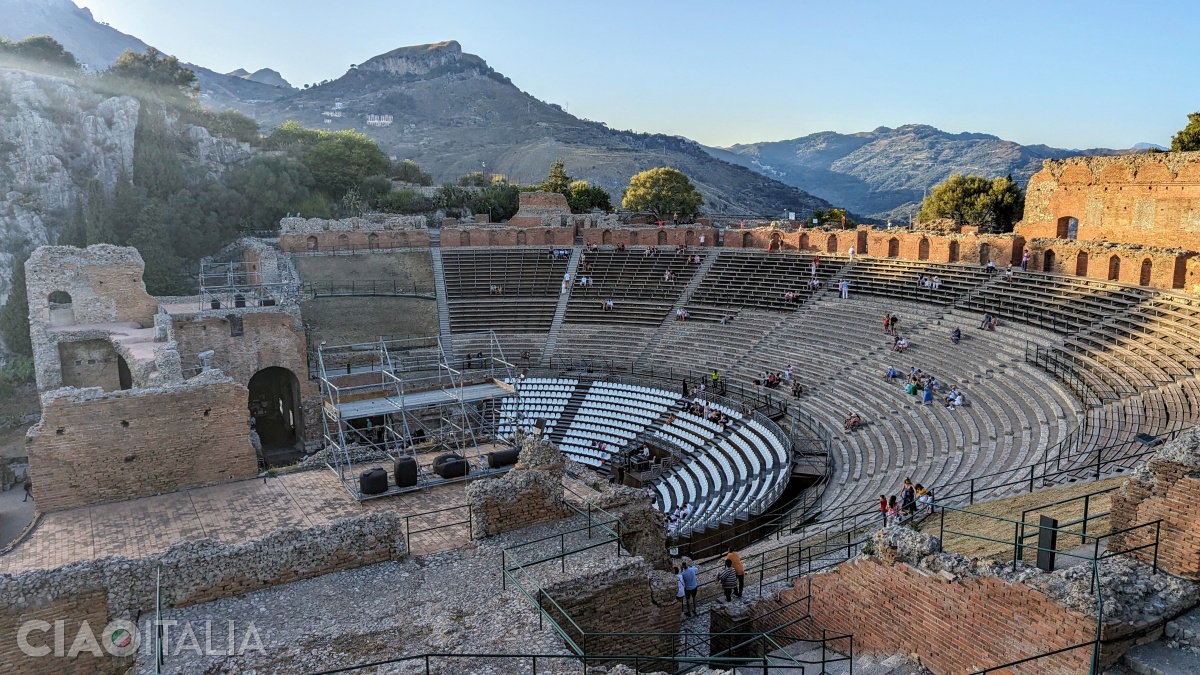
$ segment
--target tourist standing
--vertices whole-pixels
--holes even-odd
[[[679,565],[675,565],[673,569],[677,580],[677,598],[686,617],[687,613],[685,602],[685,583]]]
[[[685,562],[686,568],[682,571],[681,576],[683,581],[685,594],[685,616],[696,616],[698,612],[696,603],[698,587],[698,583],[697,576],[698,568],[690,562]]]
[[[741,597],[743,593],[745,572],[743,563],[738,552],[736,552],[732,546],[727,548],[726,560],[731,563],[736,576],[737,584],[736,596]]]
[[[731,602],[733,594],[737,589],[738,583],[736,572],[733,568],[731,560],[727,558],[724,562],[724,567],[717,575],[717,579],[725,596],[725,602]]]
[[[1030,256],[1028,250],[1023,252],[1021,262],[1021,268],[1023,271],[1027,271],[1028,263]]]
[[[881,494],[879,500],[879,509],[886,528],[887,527],[889,504],[888,498],[884,495]]]
[[[925,382],[923,392],[922,405],[927,405],[931,403],[933,399],[933,389],[932,380],[930,380]]]

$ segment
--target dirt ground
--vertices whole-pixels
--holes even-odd
[[[423,292],[431,291],[433,287],[431,259],[427,252],[410,252],[340,256],[294,256],[293,259],[302,282],[380,280],[394,281],[406,288],[414,285]]]
[[[301,303],[301,310],[312,344],[319,344],[323,339],[330,345],[370,342],[382,337],[398,339],[436,335],[438,330],[437,302],[430,300],[383,297],[334,297],[309,300]]]
[[[973,557],[1012,557],[1014,549],[1011,543],[1015,538],[1013,521],[1020,521],[1023,511],[1041,505],[1120,486],[1126,477],[1116,477],[1104,480],[1041,490],[1034,493],[978,504],[967,508],[968,512],[948,511],[945,515],[945,530],[974,535],[946,534],[943,540],[943,550]],[[1026,518],[1026,534],[1036,532],[1039,513],[1050,516],[1064,523],[1083,517],[1083,500],[1030,513]],[[1094,496],[1089,501],[1089,517],[1109,511],[1111,493]],[[1067,551],[1082,545],[1083,537],[1060,534],[1056,550]],[[1109,531],[1108,517],[1090,519],[1087,525],[1087,533],[1101,535]],[[919,529],[924,532],[937,535],[941,527],[941,514],[934,514],[924,520]],[[1023,558],[1027,561],[1033,561],[1037,551],[1026,549]],[[1074,532],[1080,532],[1083,525],[1059,526]],[[1002,520],[972,516],[971,513],[985,514],[1006,519]],[[1025,540],[1029,546],[1036,545],[1036,537]],[[985,537],[996,541],[989,541],[976,537]]]

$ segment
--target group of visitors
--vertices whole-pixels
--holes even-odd
[[[681,522],[693,513],[693,506],[689,503],[684,503],[669,514],[667,516],[667,528],[669,534],[674,535]]]
[[[489,286],[489,295],[503,295],[504,291],[504,287],[501,285],[493,284]]]
[[[850,281],[847,279],[843,279],[838,282],[839,295],[840,299],[849,299],[849,293]]]
[[[699,568],[694,561],[684,556],[673,568],[677,581],[677,596],[685,618],[699,615],[697,601],[699,582]],[[716,580],[725,595],[725,602],[732,602],[733,597],[743,597],[745,574],[744,565],[739,555],[732,547],[728,547],[716,576]]]
[[[603,301],[602,306],[602,311],[614,311],[615,307],[614,301],[610,298]]]
[[[909,395],[920,396],[922,405],[930,405],[933,401],[934,392],[940,389],[941,385],[933,375],[924,372],[920,369],[915,367],[911,370],[906,387],[906,391]]]
[[[645,249],[643,253],[644,257],[655,258],[662,254],[662,251],[656,246],[650,246]],[[677,248],[677,253],[679,252]]]
[[[888,497],[880,494],[879,509],[885,521],[885,526],[890,527],[902,521],[923,513],[932,512],[934,500],[933,491],[918,483],[914,484],[910,478],[906,477],[899,498],[895,495]]]
[[[691,316],[689,311],[683,308],[676,308],[675,319],[677,321],[684,321],[689,320]]]
[[[918,277],[917,284],[923,288],[935,290],[939,289],[941,284],[940,276],[934,275],[930,277],[923,274]]]
[[[564,249],[552,248],[548,250],[549,257],[556,260],[565,259],[569,259],[572,253],[572,249]]]
[[[994,331],[998,324],[998,318],[989,313],[985,313],[980,324],[979,329]]]
[[[666,282],[672,283],[677,280],[677,276],[675,272],[669,270],[665,270],[663,274],[663,281]]]
[[[883,333],[894,336],[898,335],[898,329],[899,319],[897,315],[893,313],[885,313],[883,320]]]
[[[948,393],[943,399],[945,406],[948,410],[953,411],[964,405],[964,398],[962,392],[954,385],[952,385]]]

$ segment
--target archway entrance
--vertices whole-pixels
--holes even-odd
[[[953,263],[958,262],[959,258],[959,243],[956,241],[952,241],[949,243],[948,262]]]
[[[612,244],[612,231],[607,229],[602,232],[602,244],[607,246]]]
[[[1077,256],[1076,268],[1075,272],[1076,276],[1087,277],[1088,261],[1088,254],[1085,252],[1080,252]]]
[[[1139,284],[1145,286],[1151,285],[1152,267],[1152,262],[1150,258],[1147,258],[1142,261],[1139,279]]]
[[[1044,253],[1043,260],[1043,271],[1047,272],[1051,272],[1055,271],[1056,255],[1053,250],[1048,250]]]
[[[464,230],[459,232],[459,246],[470,246],[470,236],[469,232]]]
[[[809,237],[807,233],[802,233],[799,238],[799,250],[807,250],[809,247]]]
[[[307,245],[307,250],[312,251],[317,251],[319,247],[319,243],[317,237],[313,236],[309,236],[306,241]]]
[[[1119,280],[1121,263],[1119,256],[1115,255],[1110,257],[1109,263],[1108,280]]]
[[[337,245],[339,250],[350,250],[349,238],[347,234],[340,234],[337,239],[338,244]]]
[[[836,235],[829,235],[827,242],[827,253],[836,253],[838,250],[838,240]]]
[[[895,258],[899,256],[899,243],[898,239],[893,237],[888,242],[888,250],[887,257],[891,258]]]
[[[117,354],[118,376],[119,389],[126,390],[132,389],[132,378],[130,370],[126,361],[120,354]]]
[[[1070,216],[1059,218],[1056,224],[1056,236],[1060,239],[1077,239],[1078,219]]]
[[[379,238],[376,233],[370,233],[368,236],[368,249],[373,250],[379,248],[378,240]]]
[[[919,243],[918,252],[918,260],[929,260],[930,244],[927,238],[922,238]]]
[[[665,245],[667,242],[667,235],[665,231],[659,230],[657,234],[657,245]]]
[[[518,247],[519,246],[525,246],[527,243],[527,236],[525,230],[518,230],[516,237]]]
[[[988,243],[980,243],[978,249],[979,257],[978,261],[980,265],[985,265],[990,259],[990,247]]]
[[[752,234],[748,232],[742,234],[742,248],[752,248],[754,243]]]
[[[773,233],[769,245],[769,252],[779,252],[782,248],[782,236],[778,233]]]
[[[279,367],[269,367],[259,371],[251,378],[248,386],[249,394],[248,406],[262,444],[262,458],[268,467],[290,465],[302,457],[301,431],[303,427],[298,380],[290,370]]]

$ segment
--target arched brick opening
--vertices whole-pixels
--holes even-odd
[[[930,251],[930,243],[928,239],[923,237],[919,242],[918,251],[918,260],[928,260]]]
[[[1150,258],[1146,258],[1142,261],[1139,278],[1139,284],[1145,286],[1151,285],[1152,275],[1152,261]]]
[[[488,239],[488,246],[499,246],[499,239],[498,232],[494,231],[489,231],[487,235]]]
[[[302,451],[295,448],[303,435],[303,426],[299,384],[294,372],[282,367],[267,367],[252,375],[248,385],[248,406],[262,444],[263,461],[269,466],[286,466],[298,460]]]
[[[1109,258],[1108,275],[1108,280],[1119,280],[1120,276],[1121,261],[1119,256],[1114,254]]]
[[[888,250],[887,257],[892,258],[897,258],[899,255],[899,242],[897,238],[894,237],[888,240]]]
[[[602,231],[601,242],[604,245],[612,245],[612,234],[611,230],[607,230]]]
[[[657,234],[657,241],[658,245],[665,245],[667,242],[667,235],[665,231],[659,230]]]
[[[986,264],[989,259],[990,261],[990,247],[988,243],[984,242],[979,244],[978,250],[979,258],[979,263],[982,265]]]
[[[774,252],[782,250],[782,236],[778,233],[773,233],[770,241],[768,250]]]
[[[308,251],[315,251],[319,250],[319,242],[317,236],[308,236],[306,242]]]
[[[1075,274],[1077,276],[1086,277],[1088,269],[1089,257],[1087,252],[1080,252],[1077,256]]]
[[[838,240],[837,235],[830,234],[827,240],[827,249],[826,249],[828,253],[836,253],[838,250]]]
[[[753,248],[753,237],[751,233],[747,232],[742,234],[742,248]]]
[[[349,238],[347,234],[340,234],[337,238],[337,245],[339,250],[348,250],[350,247],[349,242]]]
[[[695,236],[694,231],[688,229],[685,233],[685,238],[684,245],[690,247],[695,244]]]
[[[1056,255],[1053,250],[1047,249],[1043,255],[1043,271],[1047,272],[1051,272],[1055,271]]]
[[[48,297],[50,324],[53,327],[75,325],[75,320],[73,310],[73,302],[70,294],[64,291],[53,291]]]
[[[629,245],[637,245],[639,242],[639,234],[637,230],[630,230],[628,238]]]
[[[373,250],[379,248],[378,242],[379,238],[376,233],[370,233],[368,236],[368,249]]]
[[[805,250],[809,248],[809,236],[806,232],[799,235],[799,247],[801,250]]]
[[[546,229],[544,232],[544,243],[548,245],[555,245],[555,240],[554,231],[551,229]]]
[[[516,236],[517,246],[523,246],[527,245],[527,234],[523,229],[518,231]]]
[[[460,231],[459,236],[459,246],[470,246],[470,235],[468,231]]]
[[[959,243],[953,240],[949,242],[948,249],[948,262],[955,263],[953,262],[958,262],[960,253],[959,252]]]
[[[1078,219],[1070,216],[1065,216],[1058,219],[1056,225],[1056,237],[1060,239],[1077,239],[1078,233]]]

